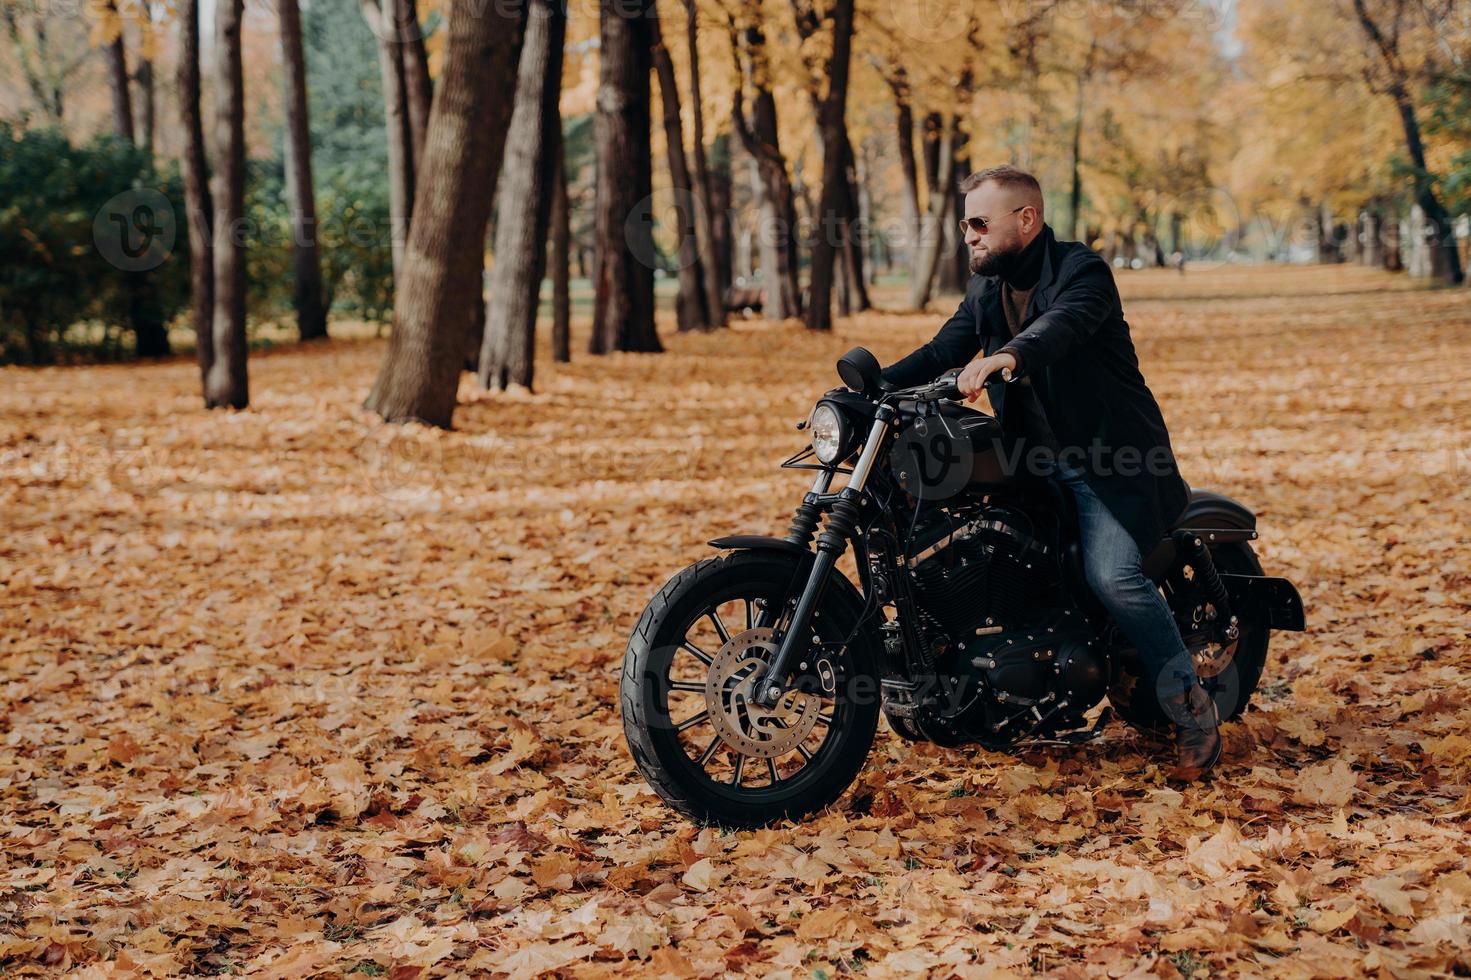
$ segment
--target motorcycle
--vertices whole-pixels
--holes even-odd
[[[1056,482],[1014,466],[1015,450],[993,416],[963,405],[953,375],[913,388],[890,390],[872,353],[856,347],[837,362],[843,387],[826,391],[800,429],[810,433],[810,445],[780,465],[816,472],[784,538],[736,534],[709,542],[723,553],[682,569],[648,602],[627,645],[619,690],[625,734],[638,770],[669,806],[694,821],[751,828],[811,814],[833,803],[856,778],[873,743],[881,712],[902,739],[1010,751],[1034,744],[1080,744],[1098,736],[1114,711],[1134,727],[1156,731],[1169,723],[1163,699],[1141,688],[1141,659],[1085,583],[1071,497]],[[1287,579],[1265,576],[1254,553],[1255,515],[1223,494],[1193,489],[1189,504],[1143,565],[1169,602],[1198,674],[1225,720],[1241,715],[1262,680],[1271,630],[1304,630],[1302,599]],[[851,546],[858,585],[839,567]],[[1091,724],[1085,716],[1108,699]]]

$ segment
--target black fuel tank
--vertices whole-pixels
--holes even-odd
[[[1030,482],[1018,445],[1004,434],[995,416],[949,401],[929,404],[921,415],[913,403],[900,402],[901,429],[890,459],[899,485],[911,493],[926,499],[943,499],[963,489],[971,489],[984,493]]]

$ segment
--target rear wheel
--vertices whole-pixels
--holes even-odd
[[[834,582],[812,620],[813,647],[801,657],[803,682],[770,711],[752,703],[751,686],[775,652],[780,635],[764,624],[785,607],[805,581],[808,564],[776,552],[742,551],[699,562],[676,575],[648,604],[628,644],[622,677],[621,696],[625,734],[637,767],[652,787],[672,808],[697,821],[733,827],[753,827],[810,814],[834,802],[856,777],[870,749],[878,719],[877,654],[871,633],[860,628],[846,647],[838,646],[854,632],[858,607]]]
[[[1260,682],[1268,652],[1270,627],[1256,609],[1233,610],[1239,619],[1239,634],[1234,653],[1229,658],[1209,657],[1215,663],[1197,664],[1203,687],[1211,694],[1221,720],[1235,719],[1246,709]],[[1136,664],[1122,673],[1109,693],[1110,701],[1123,719],[1136,728],[1153,731],[1167,730],[1171,723],[1154,691],[1143,691]],[[1212,560],[1219,573],[1262,575],[1261,567],[1249,543],[1237,542],[1211,548]],[[1195,602],[1188,582],[1175,571],[1165,583],[1165,590],[1173,608],[1179,609]]]

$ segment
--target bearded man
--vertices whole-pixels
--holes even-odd
[[[1144,669],[1144,691],[1155,691],[1176,729],[1177,763],[1170,776],[1182,782],[1197,779],[1218,761],[1221,746],[1215,706],[1200,682],[1167,602],[1140,565],[1188,503],[1191,492],[1176,467],[1161,411],[1142,374],[1110,267],[1083,243],[1059,241],[1044,220],[1043,192],[1035,176],[1005,165],[972,174],[959,184],[965,203],[962,231],[970,253],[971,276],[964,300],[933,340],[884,370],[884,380],[897,388],[927,383],[950,369],[962,368],[957,387],[972,402],[985,390],[1003,430],[1032,447],[1046,447],[1051,478],[1060,482],[1075,499],[1086,581],[1138,652]]]

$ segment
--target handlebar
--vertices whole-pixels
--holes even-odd
[[[960,401],[965,397],[956,384],[960,371],[956,370],[943,375],[933,382],[892,393],[904,397],[911,398],[919,402],[932,402],[944,400]],[[991,374],[987,382],[998,379],[1005,383],[1011,381],[1009,369]]]

